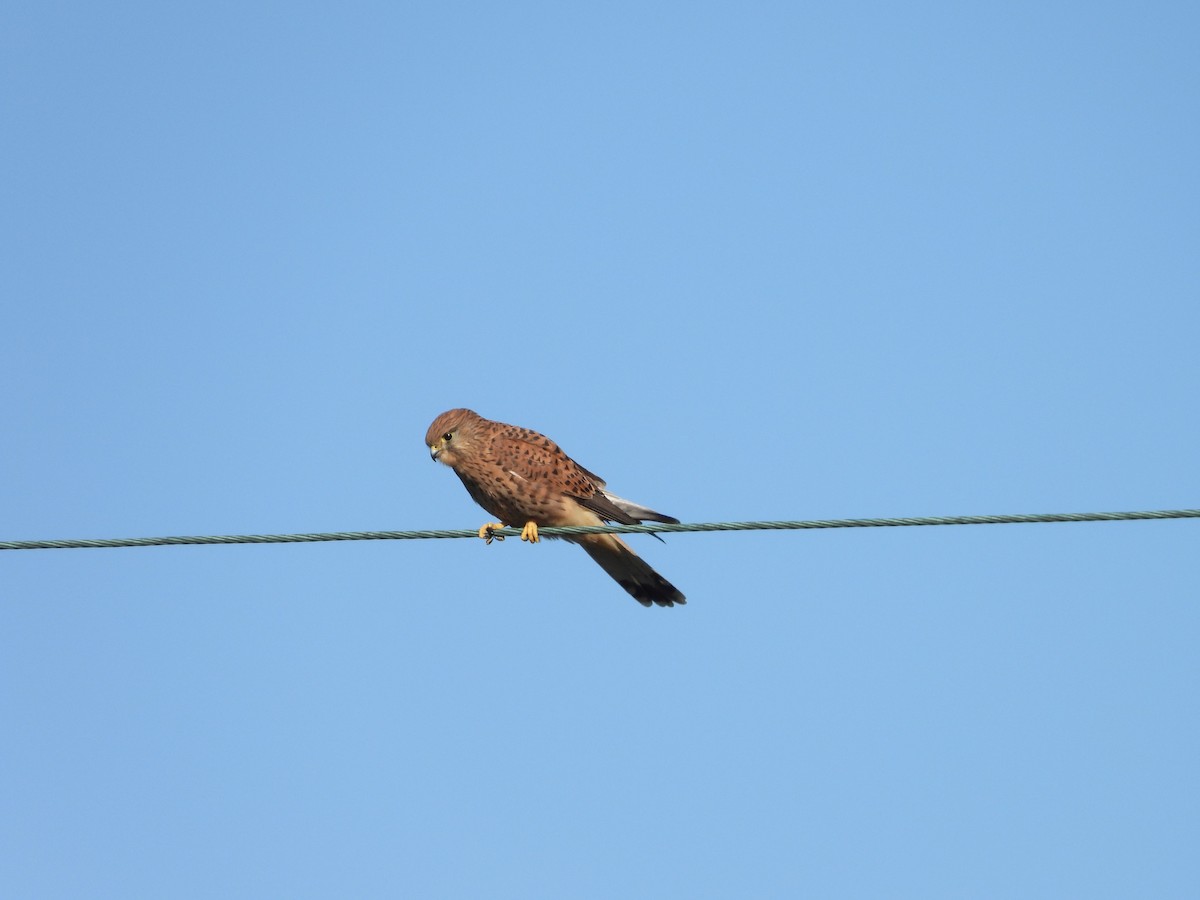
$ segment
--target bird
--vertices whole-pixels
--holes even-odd
[[[521,540],[539,543],[539,526],[598,526],[606,523],[635,524],[646,521],[678,524],[679,520],[624,499],[607,490],[605,481],[573,460],[551,438],[530,429],[486,419],[470,409],[456,408],[439,414],[428,428],[425,441],[433,460],[445,464],[455,472],[474,501],[499,521],[484,524],[478,535],[490,544],[495,530],[506,525],[522,528]],[[579,545],[599,566],[644,607],[685,605],[686,597],[613,533],[563,536],[566,541]]]

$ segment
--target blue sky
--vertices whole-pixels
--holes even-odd
[[[475,527],[487,518],[422,444],[430,420],[454,405],[544,431],[619,493],[689,521],[1052,512],[1195,507],[1200,259],[1200,16],[1190,4],[368,4],[8,4],[1,17],[0,376],[4,379],[0,539]],[[0,560],[0,894],[24,897],[1194,897],[1200,888],[1200,677],[1195,521],[633,537],[634,546],[689,596],[686,608],[643,610],[573,546],[452,541],[11,552]]]

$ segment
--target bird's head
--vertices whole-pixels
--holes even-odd
[[[439,415],[429,427],[425,440],[433,459],[454,468],[463,457],[470,452],[479,433],[479,425],[485,421],[472,410],[459,408],[450,410]]]

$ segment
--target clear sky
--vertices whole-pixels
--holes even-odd
[[[1200,506],[1197,474],[1200,305],[1200,12],[1187,3],[604,3],[13,3],[0,12],[0,410],[0,539],[478,527],[486,519],[449,470],[431,463],[422,438],[435,414],[458,405],[546,432],[619,493],[689,521],[1135,510]],[[632,537],[633,545],[689,596],[686,608],[643,610],[574,546],[447,541],[9,552],[0,554],[0,895],[7,897],[584,897],[1193,898],[1200,894],[1200,521]]]

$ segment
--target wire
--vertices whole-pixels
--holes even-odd
[[[548,537],[605,533],[678,533],[732,531],[785,530],[952,525],[1016,524],[1200,518],[1200,509],[1117,512],[854,519],[732,522],[554,527],[539,528],[539,534]],[[0,541],[1,550],[108,548],[180,545],[294,543],[341,541],[478,538],[479,530],[461,529],[455,530],[381,531],[247,535],[220,535],[81,540]],[[520,535],[519,529],[505,528],[493,531],[496,538]]]

